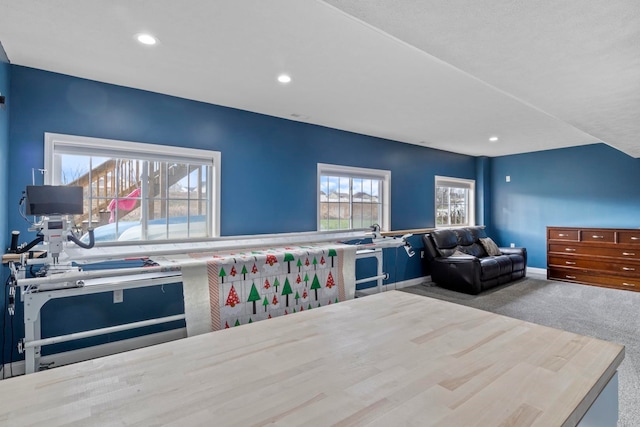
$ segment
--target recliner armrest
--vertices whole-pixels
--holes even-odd
[[[431,272],[432,280],[437,283],[452,286],[454,290],[462,291],[466,293],[477,294],[482,290],[480,282],[481,266],[480,259],[471,255],[466,256],[455,256],[436,258],[431,264],[432,268]]]

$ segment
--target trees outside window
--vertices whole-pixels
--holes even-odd
[[[318,164],[318,231],[356,229],[367,228],[374,224],[379,224],[383,230],[389,230],[390,224],[390,171],[325,164]]]
[[[437,176],[435,178],[435,209],[436,227],[468,226],[475,225],[474,209],[475,187],[475,181],[463,179]]]

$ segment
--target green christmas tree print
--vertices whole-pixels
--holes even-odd
[[[241,272],[241,273],[243,276],[243,280],[246,280],[246,274],[248,274],[248,272],[246,266],[247,265],[243,265]]]
[[[286,307],[290,306],[289,305],[289,295],[292,294],[292,289],[289,282],[288,278],[286,278],[285,281],[281,295],[286,296]]]
[[[331,266],[333,269],[334,265],[334,257],[337,256],[337,251],[334,249],[329,249],[328,254],[331,258]]]
[[[292,253],[285,253],[283,262],[287,262],[288,268],[288,274],[292,273],[291,272],[291,261],[294,261],[295,259]]]
[[[255,286],[255,283],[252,283],[252,285],[250,293],[247,302],[252,302],[253,304],[253,313],[255,316],[256,312],[256,301],[259,301],[261,298],[257,289]]]
[[[262,304],[264,307],[265,312],[267,312],[267,308],[269,304],[269,302],[266,296],[265,296],[263,300]]]
[[[223,267],[221,267],[219,272],[219,276],[221,279],[221,283],[224,283],[224,278],[227,274]]]
[[[318,299],[318,289],[322,288],[318,279],[318,276],[314,274],[314,278],[312,282],[312,284],[310,288],[311,289],[315,291],[315,296],[316,302]]]
[[[301,269],[301,268],[303,264],[302,263],[301,258],[299,258],[296,264],[300,273]]]

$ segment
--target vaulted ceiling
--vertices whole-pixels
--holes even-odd
[[[0,0],[0,40],[11,63],[335,128],[470,155],[497,156],[604,142],[634,157],[640,157],[640,3],[636,0],[548,0],[526,1],[500,0],[325,0],[191,0],[187,2],[164,0]],[[154,46],[142,46],[133,37],[142,32],[152,33],[160,41]],[[275,78],[285,72],[293,81],[284,85]]]

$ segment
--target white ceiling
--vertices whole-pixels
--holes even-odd
[[[109,0],[0,0],[0,41],[12,63],[271,115],[465,154],[495,156],[589,144],[602,141],[634,157],[640,157],[640,2],[636,0],[447,0],[226,0]],[[141,46],[134,39],[135,33],[150,32],[161,41],[154,47]],[[276,76],[285,71],[294,79],[288,86],[277,83]],[[495,134],[501,139],[494,144],[487,139]]]

